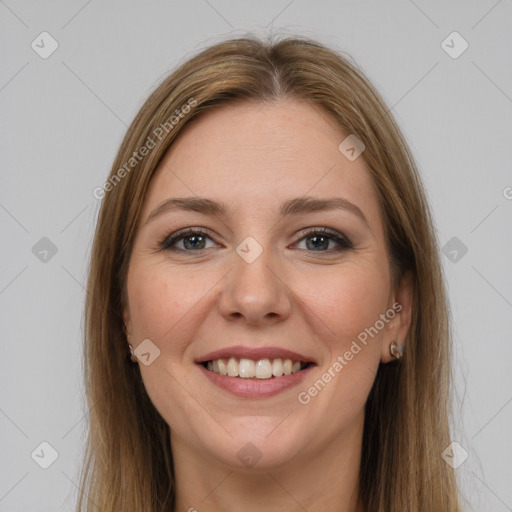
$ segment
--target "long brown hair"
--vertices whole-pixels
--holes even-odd
[[[460,507],[454,471],[440,456],[450,442],[449,424],[450,368],[451,349],[448,308],[433,221],[417,169],[405,140],[381,97],[350,58],[306,37],[290,37],[275,41],[262,41],[253,35],[219,42],[184,62],[156,88],[135,117],[122,142],[107,182],[98,195],[103,197],[92,248],[85,311],[84,367],[90,422],[77,511],[82,512],[172,511],[175,497],[169,427],[152,404],[144,388],[139,368],[129,360],[122,316],[127,272],[135,233],[146,190],[161,159],[179,133],[203,112],[226,104],[234,99],[265,103],[284,97],[315,104],[331,114],[345,132],[355,134],[365,145],[363,156],[377,188],[385,225],[389,252],[395,284],[405,271],[411,270],[414,280],[412,321],[404,355],[399,364],[381,364],[367,402],[360,473],[361,494],[366,511],[458,512]]]

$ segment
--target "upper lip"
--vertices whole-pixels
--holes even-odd
[[[205,355],[195,359],[195,363],[200,363],[233,357],[240,359],[242,358],[254,360],[283,358],[281,359],[290,359],[293,361],[297,361],[315,363],[315,359],[293,351],[278,347],[252,347],[239,345],[220,349],[211,352]]]

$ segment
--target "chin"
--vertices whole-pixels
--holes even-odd
[[[204,438],[204,434],[209,431],[202,426],[200,433],[202,438],[201,443],[211,457],[226,465],[240,469],[257,470],[266,470],[275,469],[290,463],[306,449],[312,443],[307,438],[307,432],[304,427],[291,420],[291,415],[283,422],[286,414],[272,417],[245,416],[227,421],[222,425],[232,436],[223,431],[219,436]]]

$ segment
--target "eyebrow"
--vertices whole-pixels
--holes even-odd
[[[351,212],[357,216],[369,227],[369,223],[366,217],[359,207],[347,200],[339,197],[321,199],[309,196],[300,197],[288,200],[282,203],[279,213],[281,217],[339,209]],[[145,223],[146,225],[154,218],[161,215],[166,212],[180,210],[197,212],[209,215],[214,215],[219,216],[226,215],[228,208],[226,203],[195,196],[197,197],[170,198],[164,201],[155,208],[149,215]]]

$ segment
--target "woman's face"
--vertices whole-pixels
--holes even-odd
[[[383,223],[374,186],[362,157],[353,159],[354,152],[338,147],[347,136],[326,113],[308,104],[282,99],[272,104],[235,103],[204,114],[184,131],[169,150],[153,178],[147,192],[131,256],[127,282],[128,303],[123,313],[134,348],[147,339],[137,352],[143,381],[151,400],[171,428],[172,451],[219,461],[232,466],[275,467],[310,459],[335,447],[360,441],[364,417],[364,406],[380,362],[390,362],[389,346],[392,341],[404,342],[410,318],[410,289],[392,287]],[[193,231],[171,240],[170,235],[188,229]],[[167,203],[180,197],[188,201]]]

